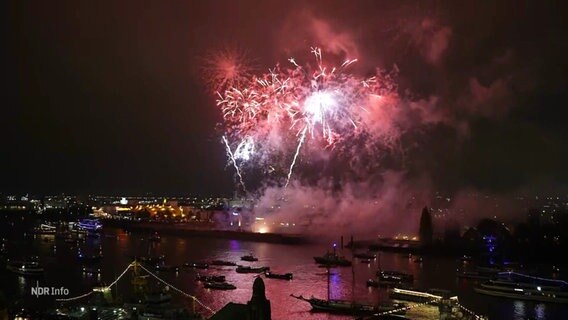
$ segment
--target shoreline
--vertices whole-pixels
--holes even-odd
[[[169,235],[191,237],[213,238],[259,242],[287,244],[292,245],[310,243],[310,239],[304,235],[294,234],[258,233],[246,231],[226,230],[197,228],[181,224],[168,224],[140,222],[109,220],[103,220],[103,226],[119,227],[130,232],[139,233],[148,233],[157,232],[164,235]]]

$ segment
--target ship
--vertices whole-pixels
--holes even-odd
[[[521,274],[513,272],[503,272],[498,274],[498,278],[485,282],[474,288],[474,291],[481,294],[512,299],[533,301],[538,302],[568,303],[568,282],[560,280],[550,279]]]
[[[252,262],[258,261],[258,258],[255,257],[251,254],[247,255],[243,256],[242,255],[241,260],[245,261]]]
[[[267,271],[264,272],[266,278],[280,279],[285,280],[292,280],[293,278],[293,274],[291,273],[280,274],[274,273]]]
[[[99,231],[101,228],[102,230],[102,225],[98,219],[81,219],[78,224],[79,228],[90,231]]]
[[[259,267],[241,266],[237,266],[236,271],[238,273],[261,273],[270,270],[270,268],[268,267]]]
[[[331,299],[327,300],[312,297],[310,298],[305,298],[302,296],[291,295],[292,297],[309,303],[314,311],[325,312],[339,314],[362,316],[386,312],[390,312],[398,314],[405,314],[405,304],[398,303],[392,304],[384,304],[374,305],[357,303],[346,300]]]

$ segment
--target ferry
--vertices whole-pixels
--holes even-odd
[[[209,267],[208,263],[196,262],[186,262],[188,263],[184,263],[184,267],[198,269],[206,269]]]
[[[389,291],[389,298],[393,299],[424,303],[427,302],[436,303],[442,300],[448,300],[458,301],[457,295],[453,295],[450,291],[441,289],[430,289],[425,291],[413,289],[394,288]]]
[[[81,229],[93,231],[97,231],[101,229],[102,229],[102,225],[98,219],[81,219],[78,225]]]
[[[213,260],[210,264],[210,265],[221,266],[235,266],[238,265],[234,262],[221,260]]]
[[[502,272],[497,279],[486,281],[473,290],[478,293],[492,296],[531,301],[540,302],[568,303],[568,282],[560,280],[549,279],[537,277],[511,272]]]

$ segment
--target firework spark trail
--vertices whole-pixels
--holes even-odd
[[[287,179],[285,184],[284,189],[286,189],[290,181],[293,170],[294,167],[301,148],[304,142],[307,128],[305,128],[302,132],[293,159],[288,172]]]
[[[246,194],[247,191],[246,186],[245,186],[243,178],[241,174],[235,158],[232,152],[228,141],[224,135],[222,138],[222,139],[226,147],[227,153],[229,157],[232,161],[234,167],[239,178],[241,184]]]

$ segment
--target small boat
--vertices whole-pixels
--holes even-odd
[[[95,231],[102,229],[102,225],[98,219],[81,219],[78,224],[78,227],[84,230]]]
[[[98,254],[88,255],[84,254],[81,252],[79,252],[77,258],[83,263],[88,264],[92,264],[100,262],[100,259],[101,261],[103,257],[102,254]]]
[[[131,259],[139,261],[147,265],[154,265],[162,263],[165,261],[165,256],[163,255],[159,255],[161,256],[131,256]]]
[[[213,260],[210,264],[210,265],[221,266],[235,266],[238,265],[234,262],[222,260]]]
[[[259,267],[241,266],[237,266],[236,271],[238,273],[261,273],[267,271],[271,270],[270,269],[269,267]]]
[[[88,267],[83,267],[82,270],[83,274],[90,276],[93,275],[99,275],[101,272],[100,268],[89,267],[87,266]]]
[[[51,235],[56,233],[56,227],[51,225],[45,224],[40,224],[40,225],[36,227],[33,229],[33,233],[39,235]]]
[[[44,269],[38,261],[26,260],[28,261],[14,261],[7,264],[6,269],[15,273],[25,276],[40,276],[44,273]]]
[[[184,263],[184,267],[199,269],[206,269],[210,266],[206,263],[198,263],[200,262],[195,263],[187,262],[189,263]]]
[[[539,302],[568,303],[568,282],[562,280],[548,279],[526,275],[514,272],[503,272],[499,274],[499,278],[483,283],[473,289],[475,292],[487,295],[521,300],[525,300]]]
[[[328,252],[322,256],[318,256],[314,257],[315,262],[318,264],[328,266],[351,266],[352,262],[348,260],[343,257],[338,255],[334,252],[332,253]]]
[[[159,264],[155,266],[155,270],[159,272],[177,272],[179,271],[179,267],[175,266],[172,266],[164,264]]]
[[[246,261],[253,262],[258,261],[258,258],[255,257],[251,254],[247,255],[243,256],[242,255],[241,260]]]
[[[149,236],[149,241],[156,242],[161,242],[161,238],[157,232],[155,232],[150,238]]]
[[[225,276],[221,275],[197,275],[196,277],[196,281],[209,282],[225,282]]]
[[[363,316],[367,315],[367,316],[385,312],[390,312],[394,314],[404,314],[406,305],[401,303],[389,304],[372,305],[342,300],[331,299],[329,300],[319,299],[312,297],[308,299],[300,295],[300,296],[291,295],[292,297],[309,303],[314,311],[325,312],[339,314]]]
[[[363,259],[371,259],[371,260],[376,258],[376,255],[370,252],[365,252],[367,253],[356,253],[352,255],[356,258]]]
[[[291,273],[280,274],[274,273],[267,271],[264,272],[266,278],[280,279],[285,280],[292,280],[293,278],[293,274]]]
[[[400,272],[396,271],[383,271],[379,270],[376,274],[380,281],[399,283],[410,283],[414,281],[414,279],[413,275]]]
[[[219,290],[232,290],[237,289],[235,288],[237,287],[232,284],[224,282],[205,282],[204,285],[205,288]]]

